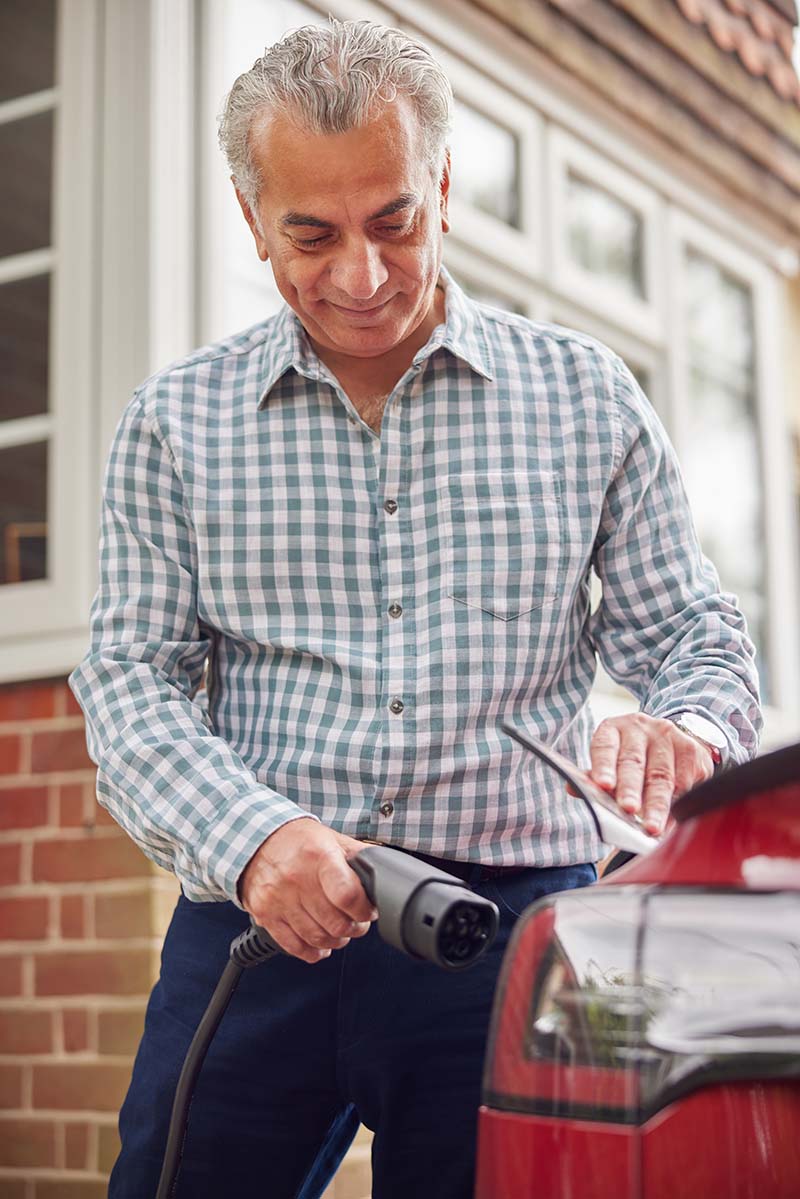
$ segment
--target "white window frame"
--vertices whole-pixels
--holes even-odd
[[[93,372],[94,296],[87,267],[94,253],[96,210],[94,170],[98,126],[97,75],[99,12],[96,0],[61,0],[57,7],[55,88],[0,105],[0,119],[12,119],[53,108],[54,120],[51,247],[1,261],[0,280],[7,282],[51,271],[48,413],[1,423],[0,446],[6,447],[46,439],[48,443],[47,579],[0,586],[0,682],[56,674],[73,665],[85,648],[90,576],[90,548],[85,534],[93,507]]]
[[[690,246],[751,288],[756,365],[754,375],[766,546],[766,625],[768,629],[768,655],[772,692],[770,717],[777,722],[780,711],[800,711],[800,681],[797,674],[800,657],[797,593],[798,563],[796,528],[793,511],[790,426],[785,396],[783,364],[789,353],[781,318],[780,283],[772,270],[757,259],[690,216],[673,208],[669,213],[671,339],[674,347],[668,358],[671,375],[669,389],[673,399],[672,435],[679,455],[688,435],[689,373],[688,338],[686,327],[687,295],[685,273],[685,250]]]
[[[658,194],[639,179],[594,151],[559,127],[550,125],[546,132],[548,196],[552,235],[547,241],[550,252],[546,268],[550,284],[555,291],[567,298],[581,296],[586,307],[607,312],[612,298],[617,324],[656,345],[661,344],[664,327],[665,290],[663,279],[665,272],[663,231],[664,225],[664,204]],[[641,220],[643,233],[643,284],[645,295],[641,298],[584,269],[574,259],[569,250],[568,207],[568,177],[571,169],[586,181],[613,196],[626,206],[634,210]]]
[[[451,198],[449,207],[454,234],[449,235],[466,246],[491,247],[492,259],[532,280],[540,276],[542,268],[542,229],[543,219],[540,191],[536,183],[542,151],[542,120],[534,111],[475,70],[437,45],[434,49],[452,84],[455,97],[490,120],[510,131],[516,138],[519,150],[518,171],[520,229],[516,228],[468,203]]]

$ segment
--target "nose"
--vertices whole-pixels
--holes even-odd
[[[364,301],[372,298],[388,278],[389,273],[381,257],[381,248],[366,238],[350,240],[340,247],[331,269],[330,276],[332,284],[342,293],[352,300]]]

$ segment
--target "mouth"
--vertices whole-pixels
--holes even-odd
[[[337,311],[350,318],[367,318],[376,316],[384,310],[390,301],[390,298],[380,304],[367,308],[351,308],[328,301],[331,306]]]

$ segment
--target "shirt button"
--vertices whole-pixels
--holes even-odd
[[[393,618],[398,618],[402,613],[402,606],[397,603],[392,603],[388,609],[389,616]]]
[[[385,501],[384,506],[385,511],[390,514],[394,514],[397,510],[398,506],[396,501],[394,499],[390,499]]]
[[[379,811],[383,816],[387,817],[392,815],[394,810],[394,806],[392,802],[386,801],[380,805]]]
[[[394,697],[389,704],[390,711],[394,714],[400,714],[404,709],[404,702],[398,697]]]

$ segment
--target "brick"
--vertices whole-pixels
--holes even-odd
[[[63,702],[65,715],[84,715],[81,707],[68,685],[65,683],[63,688],[64,696]]]
[[[7,1177],[2,1179],[2,1199],[30,1199],[30,1194],[25,1180],[21,1178],[13,1178]]]
[[[18,787],[0,790],[0,830],[20,829],[37,827],[48,823],[48,800],[47,787],[37,786],[35,787]]]
[[[0,1009],[0,1054],[43,1054],[52,1052],[53,1046],[52,1023],[52,1014],[46,1010],[27,1008]]]
[[[49,903],[47,898],[42,895],[0,899],[0,940],[28,940],[43,939],[47,936]]]
[[[0,735],[0,775],[10,775],[19,773],[20,769],[21,737],[16,734]]]
[[[55,715],[56,687],[51,683],[37,681],[0,688],[0,722],[50,718]]]
[[[100,938],[119,938],[149,936],[152,932],[151,906],[149,892],[140,890],[136,891],[111,895],[97,895],[95,901],[95,926],[96,936]]]
[[[121,1144],[118,1129],[116,1125],[99,1124],[98,1129],[98,1170],[109,1175],[120,1152]]]
[[[0,1117],[0,1166],[17,1168],[24,1167],[54,1167],[56,1163],[56,1129],[52,1120],[42,1120]]]
[[[77,1062],[33,1064],[33,1107],[67,1111],[117,1111],[120,1107],[132,1073],[130,1067],[117,1065]]]
[[[145,1007],[142,1005],[134,1009],[112,1009],[98,1012],[98,1046],[100,1054],[134,1054],[137,1048],[143,1031]]]
[[[89,1138],[90,1126],[85,1123],[67,1122],[64,1127],[65,1164],[68,1169],[87,1169],[89,1165],[88,1159],[89,1155]]]
[[[89,823],[86,788],[83,783],[62,784],[59,788],[59,824],[63,827],[81,827]]]
[[[35,842],[33,849],[33,881],[62,882],[88,882],[110,879],[148,876],[151,872],[150,863],[131,839],[126,835],[96,837],[88,832],[84,837],[72,840],[58,839]]]
[[[121,828],[110,812],[95,800],[91,813],[91,820],[95,827],[101,828],[106,827]]]
[[[107,1199],[107,1182],[84,1178],[72,1179],[66,1177],[62,1179],[37,1179],[35,1185],[35,1199]]]
[[[21,872],[21,846],[16,843],[0,844],[0,886],[13,885],[20,882]]]
[[[77,1009],[68,1009],[63,1011],[63,1024],[64,1048],[66,1052],[80,1052],[89,1048],[89,1034],[88,1015],[85,1010]]]
[[[121,995],[144,994],[150,991],[153,982],[152,957],[148,949],[128,949],[112,951],[76,952],[62,951],[37,955],[34,962],[35,980],[35,994],[40,995]]]
[[[0,1064],[0,1108],[19,1108],[22,1103],[22,1067],[8,1064]]]
[[[18,955],[7,955],[3,954],[0,958],[0,997],[11,997],[20,995],[22,991],[22,974],[23,958]]]
[[[86,736],[84,726],[70,729],[37,732],[33,734],[32,743],[31,774],[37,774],[58,771],[64,771],[92,769],[94,765],[88,755],[86,744]]]
[[[83,938],[86,932],[86,897],[82,895],[61,895],[59,903],[59,927],[61,936],[67,939]]]

